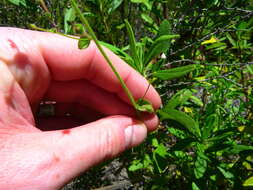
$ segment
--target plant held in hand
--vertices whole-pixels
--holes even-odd
[[[81,49],[88,47],[90,40],[93,40],[95,43],[100,52],[103,56],[112,70],[115,75],[119,81],[121,85],[128,97],[131,103],[135,109],[138,117],[140,117],[140,112],[147,112],[152,113],[155,111],[154,110],[151,104],[146,100],[145,100],[142,98],[136,101],[135,100],[133,97],[133,96],[127,87],[125,83],[117,71],[112,62],[106,54],[102,47],[93,30],[90,26],[88,20],[84,17],[77,4],[75,0],[71,0],[72,5],[77,13],[80,19],[88,33],[85,33],[84,37],[80,38],[79,40],[78,47]]]

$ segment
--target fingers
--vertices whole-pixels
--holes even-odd
[[[54,101],[62,103],[72,103],[74,102],[93,109],[97,111],[106,115],[113,115],[117,114],[128,115],[134,115],[134,110],[132,107],[121,100],[114,94],[110,93],[107,91],[94,85],[86,80],[77,80],[79,81],[59,82],[54,81],[50,86],[47,93],[45,98]]]
[[[73,115],[77,115],[82,116],[83,121],[93,121],[98,118],[92,116],[87,110],[95,110],[99,112],[103,115],[126,115],[134,117],[136,114],[135,110],[129,105],[127,104],[115,95],[94,85],[89,82],[85,80],[78,80],[80,81],[59,82],[53,81],[46,95],[47,99],[55,101],[61,105],[60,107],[56,106],[58,115],[61,111],[65,110],[65,113],[72,113]],[[141,119],[146,125],[149,131],[153,131],[158,124],[159,120],[155,114],[148,114],[144,113]],[[97,116],[98,114],[94,112],[93,116]],[[72,102],[75,102],[79,104],[73,104]]]
[[[82,79],[86,79],[90,81],[96,85],[110,92],[116,93],[121,98],[128,102],[128,100],[125,95],[119,82],[115,75],[112,71],[103,57],[97,49],[94,43],[91,43],[87,49],[83,50],[78,50],[77,40],[71,39],[57,35],[46,33],[42,33],[38,32],[37,34],[39,41],[39,46],[41,50],[43,56],[53,76],[53,79],[59,81],[75,80]],[[142,97],[147,89],[149,85],[147,81],[139,74],[132,68],[123,61],[117,56],[110,51],[106,49],[104,49],[116,68],[120,75],[126,83],[135,98],[138,99]],[[158,94],[152,86],[150,86],[145,98],[151,102],[156,109],[160,106],[161,102],[160,98]]]
[[[3,61],[7,66],[16,82],[17,82],[25,93],[28,99],[30,104],[37,104],[40,100],[44,93],[47,88],[50,81],[50,74],[47,66],[45,63],[37,44],[38,39],[36,37],[37,32],[32,32],[28,30],[24,30],[15,28],[10,28],[0,27],[0,61]]]
[[[34,127],[31,126],[35,123],[34,122],[33,118],[28,101],[24,93],[20,87],[17,83],[5,64],[0,59],[0,105],[1,109],[0,114],[0,128],[20,128],[25,129],[30,131],[34,131]]]
[[[54,161],[56,156],[58,158],[57,167],[53,176],[58,179],[59,185],[60,186],[79,174],[98,163],[116,156],[124,150],[137,145],[145,139],[147,132],[146,127],[139,122],[128,117],[122,116],[115,116],[99,120],[95,122],[76,128],[65,130],[46,132],[44,136],[46,142],[51,143],[51,150],[55,154],[51,156]],[[50,172],[54,171],[53,167]]]

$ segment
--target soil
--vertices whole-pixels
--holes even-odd
[[[94,168],[78,177],[61,189],[64,190],[140,190],[144,189],[139,185],[141,184],[133,184],[130,180],[128,176],[127,169],[119,160],[120,159],[115,159],[108,164],[108,163],[104,166],[99,166],[95,168]]]

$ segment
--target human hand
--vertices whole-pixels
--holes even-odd
[[[159,123],[156,114],[143,115],[142,119],[144,123],[135,119],[135,111],[130,104],[117,79],[93,43],[86,50],[77,50],[77,41],[54,34],[11,28],[0,28],[0,105],[1,109],[0,116],[0,190],[10,190],[14,189],[25,190],[55,190],[60,188],[75,176],[104,160],[116,156],[123,151],[137,145],[143,141],[147,132],[155,129]],[[138,99],[142,97],[148,87],[148,82],[135,71],[110,51],[105,50],[135,98]],[[36,125],[32,113],[37,111],[39,103],[44,100],[57,102],[55,109],[55,118],[40,119]],[[155,90],[151,85],[144,99],[148,99],[156,110],[161,105],[161,99]],[[102,116],[105,118],[96,120]]]

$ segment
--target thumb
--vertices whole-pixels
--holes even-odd
[[[133,147],[141,143],[145,138],[147,134],[147,130],[144,124],[139,121],[133,119],[129,117],[123,116],[114,116],[99,120],[95,122],[90,123],[86,125],[75,128],[56,131],[46,132],[48,137],[51,139],[47,142],[53,142],[51,148],[55,156],[59,157],[60,162],[58,162],[57,173],[66,176],[61,176],[61,180],[58,181],[60,186],[67,182],[74,177],[83,172],[89,168],[102,161],[113,157],[117,155],[126,149]]]

